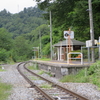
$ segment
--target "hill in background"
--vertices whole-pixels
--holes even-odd
[[[16,14],[12,14],[8,12],[4,9],[4,10],[0,12],[0,28],[4,28],[8,30],[8,32],[13,33],[13,37],[15,37],[19,35],[29,33],[36,28],[41,25],[46,23],[46,19],[45,21],[42,17],[42,14],[45,12],[36,7],[30,7],[28,8],[24,8],[24,10]]]

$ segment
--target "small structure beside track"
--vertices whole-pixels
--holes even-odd
[[[67,40],[60,41],[57,43],[53,45],[56,50],[54,51],[56,51],[55,54],[56,54],[54,58],[56,59],[54,60],[62,61],[67,60],[67,55],[69,52],[68,48],[69,49],[71,50],[69,51],[80,50],[81,50],[81,47],[86,45],[85,44],[85,43],[74,39],[70,39],[70,42],[69,39],[65,39]],[[70,46],[69,47],[69,45],[70,45]]]

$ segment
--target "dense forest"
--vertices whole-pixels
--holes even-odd
[[[49,28],[47,24],[47,21],[44,19],[42,14],[45,12],[41,10],[37,7],[29,7],[28,9],[24,8],[24,10],[18,13],[14,14],[12,14],[5,9],[4,10],[0,12],[0,61],[4,61],[7,62],[11,61],[11,60],[16,62],[17,61],[31,59],[34,54],[33,50],[32,52],[34,46],[39,46],[39,32],[41,32],[41,36],[44,35],[48,34],[49,30]]]
[[[6,62],[11,61],[11,60],[16,62],[18,61],[30,59],[34,54],[33,50],[32,52],[33,47],[40,47],[40,42],[41,44],[41,51],[43,55],[45,55],[49,56],[50,52],[50,28],[49,26],[50,22],[49,13],[51,10],[52,24],[52,34],[53,44],[58,42],[59,40],[63,40],[63,34],[64,30],[68,30],[70,28],[74,31],[75,37],[75,39],[82,41],[86,41],[86,40],[90,39],[90,32],[89,15],[88,4],[88,0],[43,0],[45,1],[39,0],[34,0],[36,1],[38,6],[36,7],[23,8],[25,9],[24,10],[18,13],[14,14],[12,14],[5,9],[4,10],[0,12],[0,61],[4,61]],[[99,24],[100,18],[100,10],[99,12],[100,6],[100,0],[92,0],[93,19],[94,31],[94,36],[97,40],[100,34],[100,22]]]
[[[16,14],[12,14],[8,12],[4,9],[4,10],[0,12],[0,28],[4,27],[6,29],[11,33],[15,33],[12,35],[15,37],[19,35],[28,33],[30,32],[39,26],[43,24],[46,24],[46,21],[41,18],[43,13],[43,11],[42,11],[36,7],[33,8],[31,7],[27,9],[25,7],[24,10]]]

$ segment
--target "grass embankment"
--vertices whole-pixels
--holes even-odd
[[[0,100],[6,100],[9,95],[10,95],[10,91],[12,87],[11,85],[4,83],[0,82]],[[2,71],[6,71],[4,69],[3,70],[1,65],[0,68],[0,72]]]
[[[100,61],[97,61],[97,62],[91,65],[88,69],[84,69],[80,71],[79,72],[77,75],[68,75],[63,77],[60,81],[63,82],[72,82],[76,83],[74,82],[81,83],[91,83],[98,86],[100,89]]]

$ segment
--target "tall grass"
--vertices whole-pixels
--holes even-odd
[[[59,80],[62,82],[71,82],[84,83],[88,83],[86,82],[91,83],[98,86],[100,89],[100,61],[97,61],[97,62],[90,66],[87,70],[86,72],[86,69],[83,69],[79,71],[76,75],[67,75],[65,76],[61,79]]]
[[[9,95],[10,95],[10,91],[12,87],[11,85],[4,83],[0,83],[0,100],[6,100]]]

